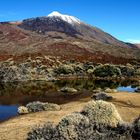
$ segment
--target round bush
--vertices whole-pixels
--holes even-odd
[[[107,126],[111,126],[113,127],[117,126],[118,123],[122,122],[122,120],[117,110],[113,104],[111,103],[109,103],[104,101],[98,100],[100,101],[91,101],[86,104],[81,113],[89,118],[90,122],[93,123],[99,124],[103,124]]]
[[[77,113],[72,113],[72,114],[65,116],[59,123],[57,127],[61,136],[62,136],[67,140],[71,140],[78,139],[78,135],[77,133],[76,126],[79,126],[83,124],[86,126],[90,125],[89,124],[89,119],[85,116],[81,115],[83,114]]]
[[[111,77],[120,76],[121,74],[121,73],[120,69],[112,65],[107,64],[105,65],[101,65],[95,68],[94,73],[95,76],[100,77]]]
[[[131,66],[132,67],[128,66],[119,66],[120,69],[123,76],[134,76],[135,72],[135,69]]]
[[[27,104],[26,107],[28,108],[29,112],[37,112],[45,110],[44,109],[44,103],[38,101],[36,102],[32,102]]]
[[[56,74],[73,74],[74,72],[74,68],[70,65],[63,65],[59,67],[54,71]]]
[[[59,105],[51,103],[45,103],[37,101],[38,102],[32,102],[27,104],[26,107],[27,107],[29,112],[33,112],[46,111],[57,111],[61,109]]]

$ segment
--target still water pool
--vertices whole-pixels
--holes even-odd
[[[64,80],[53,82],[48,82],[38,81],[34,82],[10,83],[0,83],[0,121],[2,121],[7,119],[18,115],[17,110],[18,106],[25,105],[30,102],[35,101],[50,102],[54,103],[61,104],[73,101],[73,100],[77,100],[80,98],[88,97],[92,95],[92,91],[97,88],[107,88],[107,87],[116,89],[119,91],[123,91],[134,92],[135,88],[135,85],[137,85],[137,83],[129,81],[123,81],[119,82],[115,81],[107,81],[83,79],[78,79],[74,80]],[[72,87],[78,90],[79,94],[74,95],[70,96],[64,96],[61,92],[57,92],[64,86]]]
[[[121,92],[124,91],[131,92],[135,92],[136,88],[135,88],[131,86],[125,86],[127,87],[123,86],[121,86],[116,89]]]
[[[17,110],[17,106],[13,105],[14,106],[10,105],[0,105],[0,121],[2,121],[10,118],[14,116],[17,116],[18,115]]]

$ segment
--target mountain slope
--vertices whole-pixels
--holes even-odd
[[[53,12],[46,17],[39,17],[25,20],[18,26],[24,29],[34,31],[38,33],[48,35],[46,34],[50,31],[56,31],[65,33],[71,36],[78,37],[86,40],[93,41],[95,40],[102,43],[107,44],[119,46],[128,47],[130,46],[128,45],[123,42],[118,40],[112,36],[99,29],[95,27],[90,26],[82,22],[78,19],[72,16],[64,15],[61,14],[57,12]]]
[[[137,48],[140,48],[140,44],[135,44]]]
[[[40,17],[28,19],[24,20],[20,22],[6,22],[0,23],[0,60],[6,59],[12,57],[13,57],[17,60],[23,61],[26,57],[32,56],[30,57],[43,56],[49,56],[58,57],[62,59],[62,60],[67,59],[75,60],[80,61],[91,61],[105,63],[127,63],[135,59],[139,61],[140,49],[138,49],[129,44],[127,44],[116,39],[110,35],[97,28],[88,25],[82,22],[78,19],[74,17],[66,15],[61,14],[56,12],[54,12],[46,17]]]

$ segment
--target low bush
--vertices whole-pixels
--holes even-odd
[[[111,103],[109,103],[102,101],[96,101],[98,102],[91,101],[83,108],[83,112],[79,113],[78,112],[70,114],[62,118],[60,122],[56,125],[52,123],[48,123],[43,126],[39,126],[28,133],[27,140],[139,140],[140,138],[140,117],[136,118],[133,123],[129,123],[123,122],[122,121],[115,108]]]
[[[81,113],[89,118],[90,122],[98,124],[103,124],[107,126],[113,126],[113,127],[117,126],[118,123],[122,122],[122,120],[115,106],[111,103],[109,103],[104,101],[98,100],[100,101],[91,101],[86,104]]]
[[[94,71],[94,75],[98,77],[114,77],[122,75],[121,74],[121,73],[120,69],[114,66],[115,65],[104,64],[106,65],[101,65],[96,67]]]
[[[89,124],[89,119],[85,116],[79,113],[73,113],[69,115],[68,115],[63,118],[62,119],[59,123],[57,127],[61,136],[65,138],[67,140],[71,140],[78,139],[79,136],[78,135],[76,128],[76,126],[82,125],[82,124],[86,126],[90,125]]]
[[[131,66],[119,66],[119,70],[120,69],[123,76],[129,76],[127,77],[134,76],[135,72],[135,69]]]
[[[140,68],[139,68],[135,70],[135,74],[136,76],[140,76]]]
[[[58,67],[58,68],[54,70],[55,73],[60,75],[61,74],[74,74],[74,68],[70,65],[65,65],[67,64],[63,65],[62,65]]]
[[[38,101],[36,102],[32,102],[27,104],[26,107],[27,109],[28,107],[28,111],[31,112],[47,111],[55,111],[60,110],[60,106],[56,104],[50,103],[43,103]]]

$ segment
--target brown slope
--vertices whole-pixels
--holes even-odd
[[[54,56],[55,57],[59,56],[62,60],[69,59],[75,59],[78,61],[91,61],[104,63],[108,62],[113,63],[125,63],[129,62],[134,59],[138,59],[140,55],[140,51],[136,50],[138,49],[125,48],[113,46],[102,44],[96,41],[86,41],[86,40],[68,36],[66,34],[58,32],[50,32],[48,36],[39,34],[19,28],[17,25],[9,24],[1,24],[0,27],[0,60],[4,60],[8,58],[13,57],[18,61],[18,60],[22,61],[29,56],[35,57],[39,55],[43,56],[48,55]]]
[[[140,44],[135,44],[137,47],[138,48],[140,49]]]

